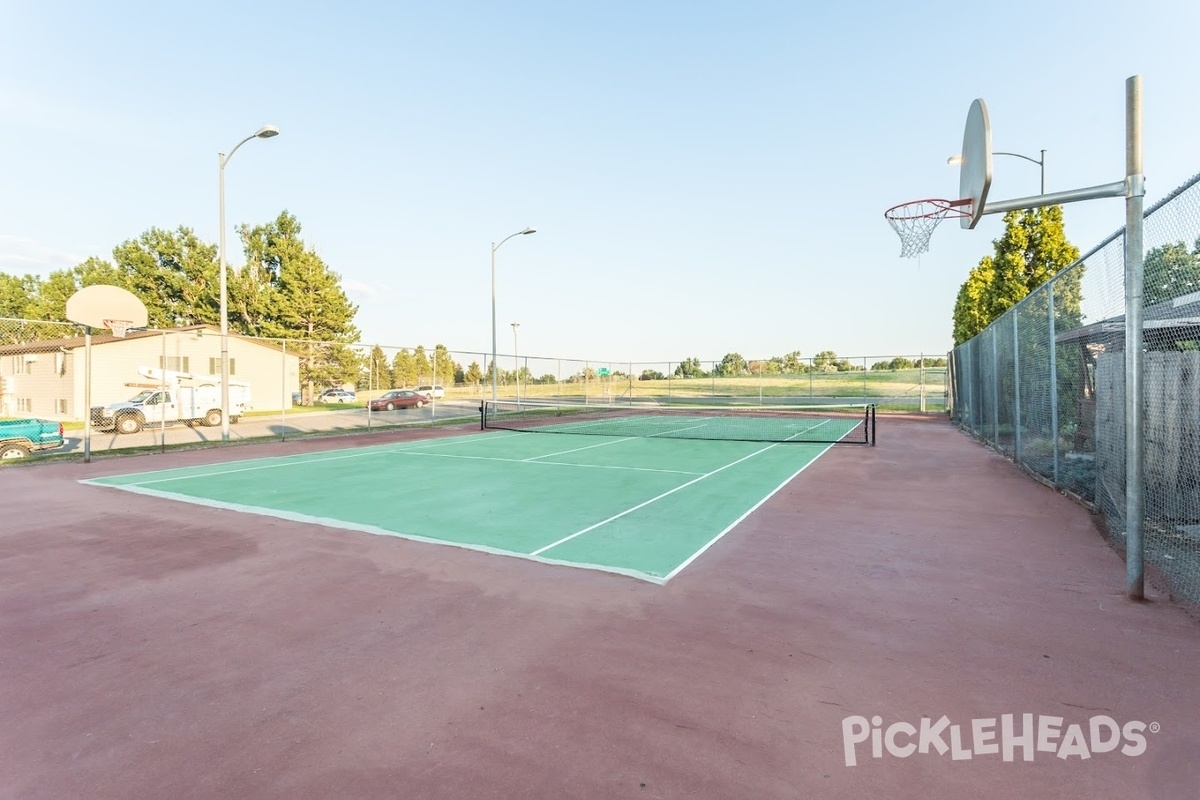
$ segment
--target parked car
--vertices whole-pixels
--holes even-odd
[[[443,398],[445,393],[444,387],[440,385],[424,385],[422,386],[418,386],[415,391],[429,396],[433,398]]]
[[[0,420],[0,461],[23,458],[35,451],[54,449],[64,446],[63,427],[60,422],[33,418]]]
[[[317,402],[322,403],[351,403],[357,401],[357,395],[353,392],[341,389],[327,389],[320,393],[317,398]]]
[[[430,396],[411,390],[392,390],[369,402],[368,407],[373,411],[389,411],[399,408],[421,408],[430,401]]]

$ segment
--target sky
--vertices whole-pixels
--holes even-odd
[[[1002,3],[608,2],[283,3],[35,2],[0,0],[0,272],[43,275],[100,256],[149,229],[188,227],[208,243],[218,241],[218,157],[266,123],[279,126],[280,136],[243,144],[224,169],[229,262],[244,260],[234,227],[269,222],[285,209],[299,219],[304,240],[342,280],[364,342],[491,352],[491,258],[495,256],[498,352],[552,358],[647,362],[837,352],[841,357],[944,353],[951,347],[952,307],[961,283],[1003,231],[1000,216],[986,216],[973,231],[945,221],[920,259],[900,259],[900,241],[883,219],[885,209],[911,199],[958,196],[958,170],[946,160],[960,151],[967,109],[977,97],[987,102],[994,149],[1044,158],[1047,192],[1066,191],[1124,179],[1126,78],[1141,75],[1147,208],[1200,170],[1197,31],[1200,7],[1194,0],[1134,3],[1094,0]],[[1115,197],[1065,205],[1067,237],[1084,253],[1124,224],[1124,202]],[[1039,165],[997,155],[990,197],[995,201],[1038,193]],[[528,226],[538,231],[492,246]]]

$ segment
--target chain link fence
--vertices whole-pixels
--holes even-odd
[[[1125,552],[1125,345],[1124,233],[1122,229],[1031,294],[972,339],[955,348],[951,357],[951,417],[967,430],[1036,475],[1088,503],[1104,517],[1107,540]],[[1200,178],[1199,174],[1145,213],[1144,363],[1144,516],[1142,523],[1146,562],[1174,595],[1195,602],[1200,601]]]
[[[392,427],[474,423],[482,399],[498,398],[596,403],[691,403],[778,404],[877,403],[882,411],[945,412],[948,392],[946,356],[911,355],[839,358],[831,354],[748,360],[731,355],[720,361],[621,362],[498,353],[493,368],[491,353],[450,350],[443,346],[403,346],[229,336],[229,421],[221,417],[221,335],[214,325],[194,325],[164,330],[136,330],[121,338],[72,324],[0,318],[0,419],[33,417],[63,423],[66,445],[50,452],[80,452],[212,443],[239,440],[375,430]],[[413,389],[431,398],[418,407],[388,406],[386,392]]]

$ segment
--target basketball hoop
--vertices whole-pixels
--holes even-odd
[[[902,241],[901,257],[913,258],[928,250],[931,235],[942,220],[951,217],[971,217],[973,202],[971,197],[959,200],[929,199],[906,202],[893,207],[885,211],[885,217]]]
[[[127,320],[112,320],[106,319],[103,320],[105,328],[108,328],[113,336],[119,338],[124,338],[129,329],[132,327],[132,322]]]

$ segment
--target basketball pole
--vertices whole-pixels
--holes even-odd
[[[91,441],[92,427],[91,404],[92,360],[91,325],[85,325],[85,334],[84,404],[85,414],[85,422],[83,448],[84,454],[84,463],[91,463]]]
[[[1141,103],[1141,76],[1131,76],[1126,83],[1127,117],[1127,137],[1126,169],[1127,175],[1125,253],[1125,369],[1126,483],[1125,509],[1126,523],[1126,569],[1127,593],[1130,599],[1144,600],[1144,549],[1142,521],[1144,509],[1143,392],[1143,309],[1144,274],[1143,227],[1144,180],[1143,169]]]

